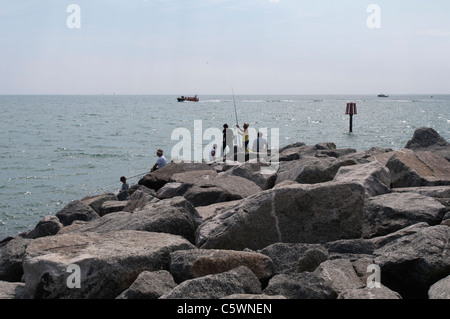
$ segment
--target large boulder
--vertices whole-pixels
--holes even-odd
[[[291,161],[301,159],[305,157],[332,157],[336,158],[344,156],[355,153],[357,150],[349,148],[343,149],[338,149],[335,144],[336,143],[328,142],[319,143],[315,145],[305,145],[304,143],[298,142],[287,146],[280,149],[279,153],[279,158],[280,162],[287,161]]]
[[[171,254],[170,270],[176,281],[181,282],[187,280],[212,274],[224,272],[242,266],[246,266],[254,273],[261,282],[267,282],[269,278],[273,276],[274,272],[274,266],[272,260],[266,255],[254,252],[237,251],[227,250],[201,249],[196,250],[182,251],[177,251]]]
[[[450,163],[444,158],[428,151],[415,151],[407,149],[400,150],[375,156],[376,159],[383,164],[390,170],[391,178],[391,186],[395,188],[404,187],[431,186],[446,185],[450,185]]]
[[[410,139],[404,147],[408,149],[425,151],[430,151],[445,158],[450,162],[450,143],[440,136],[439,133],[432,128],[424,127],[415,130],[414,134],[411,140]]]
[[[164,167],[143,177],[138,183],[139,185],[143,185],[156,191],[163,187],[166,183],[170,182],[172,177],[174,174],[200,170],[214,170],[214,166],[204,163],[170,163]]]
[[[417,187],[413,187],[395,188],[391,190],[394,192],[402,193],[409,192],[414,192],[426,196],[432,197],[439,201],[442,205],[446,206],[447,210],[450,211],[450,185],[446,185],[442,186],[431,186]]]
[[[301,159],[280,164],[280,168],[277,174],[275,185],[279,184],[287,180],[305,184],[311,184],[320,183],[333,180],[339,168],[343,166],[354,165],[357,163],[349,158],[344,160],[331,157],[323,157],[303,156]]]
[[[426,222],[430,225],[436,225],[440,223],[446,211],[446,207],[433,198],[415,193],[392,193],[374,197],[367,199],[364,210],[363,237],[368,238],[379,236],[383,236],[409,226],[422,222]]]
[[[275,182],[276,177],[276,173],[268,174],[265,173],[267,168],[269,167],[268,164],[264,164],[260,162],[247,162],[243,164],[224,164],[224,171],[219,174],[226,176],[238,176],[244,178],[253,182],[263,190],[269,189],[273,187]]]
[[[174,288],[177,286],[171,274],[166,270],[160,270],[158,271],[144,271],[140,274],[130,287],[119,295],[116,299],[157,299],[163,295],[170,292]]]
[[[242,200],[243,199],[239,200],[224,202],[213,204],[211,204],[207,206],[202,206],[196,207],[197,210],[203,221],[210,219],[223,212],[223,211],[236,205],[242,201]]]
[[[374,251],[374,262],[381,268],[381,280],[384,285],[401,294],[403,298],[427,298],[429,287],[450,273],[450,245],[448,244],[450,236],[450,227],[442,225],[438,225],[420,229],[416,232],[410,235],[401,237]]]
[[[378,162],[375,161],[364,164],[340,167],[334,178],[334,181],[341,182],[353,182],[360,183],[365,189],[366,196],[370,197],[388,193],[390,192],[390,174],[387,168]]]
[[[167,233],[181,236],[193,243],[195,242],[195,233],[197,228],[201,222],[201,218],[193,206],[186,200],[182,197],[176,197],[172,199],[163,200],[155,203],[150,203],[133,213],[125,212],[119,212],[107,215],[78,227],[73,229],[72,232],[86,232],[105,233],[126,230],[133,230],[155,232]]]
[[[335,259],[329,260],[323,262],[313,273],[322,278],[330,283],[332,289],[338,293],[341,293],[349,289],[356,289],[364,287],[363,283],[357,274],[350,260],[346,259]]]
[[[302,270],[306,270],[306,262],[311,266],[311,261],[318,260],[311,255],[311,252],[320,252],[322,251],[325,256],[327,253],[326,249],[320,244],[292,243],[280,243],[282,242],[272,244],[260,250],[259,252],[270,257],[273,261],[276,273],[286,273],[299,271],[299,266]],[[309,268],[308,271],[312,271]]]
[[[42,220],[38,222],[34,229],[25,235],[26,238],[34,239],[36,238],[55,235],[56,234],[63,228],[63,226],[58,217],[54,216],[45,216]]]
[[[277,242],[306,243],[322,243],[338,239],[359,238],[362,233],[362,226],[364,195],[364,189],[361,185],[353,183],[338,183],[331,182],[311,185],[303,184],[294,184],[268,190],[247,198],[236,205],[204,223],[198,228],[196,236],[196,243],[198,247],[205,248],[240,250],[247,248],[255,250],[260,249]]]
[[[116,201],[118,200],[117,196],[111,193],[104,193],[106,194],[102,194],[93,196],[88,196],[81,199],[81,202],[90,207],[96,212],[100,215],[100,210],[102,206],[102,204],[106,201]]]
[[[117,201],[105,201],[102,205],[99,215],[102,216],[113,213],[123,211],[126,206],[126,201],[121,201],[115,200]]]
[[[330,284],[330,282],[313,273],[305,272],[301,273],[278,274],[269,281],[268,285],[264,290],[264,294],[271,295],[281,295],[288,299],[336,299],[337,294]]]
[[[209,180],[199,180],[194,183],[192,187],[189,188],[184,195],[185,198],[192,203],[195,207],[200,206],[205,206],[216,203],[222,202],[239,200],[258,193],[261,191],[261,188],[251,181],[247,179],[237,176],[217,176],[219,177]]]
[[[379,236],[368,239],[369,241],[373,243],[376,248],[379,248],[389,243],[402,237],[411,235],[416,233],[424,228],[431,226],[427,223],[425,222],[421,222],[404,228],[394,232],[388,234],[384,236]]]
[[[64,226],[71,225],[73,221],[77,220],[84,221],[90,221],[96,219],[100,217],[98,213],[94,209],[87,205],[82,201],[78,200],[74,200],[68,204],[62,209],[56,213],[56,216]]]
[[[235,294],[261,294],[262,292],[260,281],[250,269],[244,266],[241,266],[223,273],[209,275],[184,281],[176,287],[170,292],[162,296],[160,299],[216,299]]]
[[[440,280],[431,286],[428,292],[428,295],[429,299],[450,299],[450,275]]]
[[[26,247],[31,243],[32,239],[26,239],[18,237],[11,240],[5,245],[0,248],[0,281],[20,282],[23,274],[22,264],[22,260],[26,250]]]
[[[24,277],[27,293],[30,298],[58,298],[91,299],[114,298],[129,287],[141,272],[168,269],[170,260],[170,253],[177,250],[186,249],[194,249],[195,247],[182,237],[169,234],[134,231],[119,231],[102,234],[96,233],[73,233],[35,239],[28,246],[23,261]],[[79,266],[79,288],[69,288],[68,282],[73,283],[71,276],[72,265]],[[75,271],[72,275],[78,275]]]
[[[130,212],[132,212],[141,208],[145,206],[146,204],[151,203],[157,202],[160,200],[156,197],[156,193],[155,191],[151,189],[141,185],[131,194],[129,199],[126,203],[126,205],[123,209],[123,211]]]

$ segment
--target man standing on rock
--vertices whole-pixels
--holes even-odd
[[[151,171],[152,172],[156,171],[156,170],[161,168],[167,165],[166,159],[163,154],[163,150],[159,149],[158,148],[157,153],[158,159],[152,168]]]
[[[222,149],[223,159],[225,160],[227,155],[229,155],[229,158],[233,159],[234,157],[234,145],[233,147],[234,134],[233,130],[230,129],[227,124],[223,124],[223,142]],[[229,150],[228,153],[225,153],[225,150],[228,145]]]

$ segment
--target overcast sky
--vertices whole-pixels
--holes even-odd
[[[450,94],[450,0],[388,0],[384,1],[344,0],[119,0],[0,0],[0,94],[201,94],[229,94],[232,85],[236,94],[406,94],[414,93],[435,94]],[[78,5],[79,10],[67,10],[70,4]],[[379,10],[369,10],[374,3]]]

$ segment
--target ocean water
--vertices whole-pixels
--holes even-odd
[[[416,129],[425,126],[434,128],[445,139],[450,140],[450,95],[405,95],[380,98],[376,96],[286,96],[235,96],[200,96],[200,102],[177,102],[176,96],[141,96],[100,95],[96,96],[0,96],[1,125],[0,182],[0,238],[30,230],[46,215],[53,215],[72,200],[107,192],[117,192],[121,185],[119,178],[123,175],[132,177],[128,182],[133,185],[138,182],[139,176],[149,171],[156,160],[156,149],[164,148],[166,158],[171,161],[171,151],[180,141],[178,136],[173,137],[172,133],[181,128],[190,134],[191,142],[211,128],[221,131],[224,123],[234,128],[236,122],[235,103],[239,125],[248,122],[251,128],[270,131],[277,128],[280,137],[275,141],[268,136],[269,144],[277,144],[281,147],[299,141],[312,145],[322,142],[334,142],[338,148],[354,148],[360,151],[376,146],[395,149],[403,148]],[[353,117],[353,133],[349,133],[349,116],[345,115],[346,102],[356,102],[358,114]],[[204,148],[211,140],[200,139]]]

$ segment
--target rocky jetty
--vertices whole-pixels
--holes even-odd
[[[138,184],[132,186],[127,200],[121,201],[113,194],[102,194],[72,201],[54,216],[47,216],[29,232],[0,241],[0,298],[13,299],[69,298],[132,299],[219,299],[223,298],[258,299],[399,299],[415,298],[448,299],[450,295],[450,144],[431,128],[419,128],[403,150],[376,148],[358,152],[353,149],[339,149],[331,142],[309,145],[300,142],[280,148],[276,171],[263,170],[275,162],[251,159],[247,162],[205,163],[173,163],[141,179]]]

